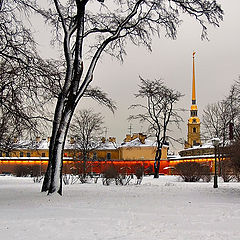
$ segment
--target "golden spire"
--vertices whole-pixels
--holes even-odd
[[[196,100],[195,85],[195,69],[194,56],[196,52],[193,52],[193,72],[192,87],[192,104],[195,105],[196,104]]]
[[[198,111],[196,103],[196,99],[195,76],[195,54],[196,54],[193,50],[193,70],[192,89],[192,103],[190,113],[190,117],[188,120],[188,128],[187,143],[185,144],[185,148],[193,147],[194,146],[201,145],[200,130],[200,120],[197,115],[198,115],[197,113]]]

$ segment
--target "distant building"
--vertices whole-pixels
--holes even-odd
[[[107,165],[112,164],[118,165],[122,168],[126,168],[131,169],[132,166],[141,165],[148,170],[150,174],[153,170],[153,165],[155,160],[156,145],[154,141],[147,139],[145,135],[138,133],[139,134],[127,135],[122,144],[118,145],[116,142],[116,138],[110,136],[108,139],[102,138],[102,140],[95,149],[91,150],[88,161],[91,166],[91,171],[100,173]],[[39,137],[32,141],[17,141],[15,146],[10,152],[0,152],[0,174],[7,173],[16,173],[19,169],[25,167],[29,172],[36,171],[42,173],[46,171],[49,155],[49,146],[50,138],[44,139],[40,139]],[[81,150],[73,138],[66,142],[63,157],[63,171],[66,173],[70,173],[75,163],[83,161]],[[163,169],[168,165],[167,154],[168,147],[166,144],[162,149],[162,162],[160,170],[160,173],[168,173]]]
[[[126,137],[123,142],[119,148],[120,159],[125,160],[155,160],[156,146],[156,142],[145,138],[147,137],[141,133],[135,133],[131,136],[132,135],[126,135]],[[163,145],[162,149],[162,153],[161,160],[167,160],[167,157],[168,145]]]

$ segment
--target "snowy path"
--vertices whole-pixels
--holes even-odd
[[[145,178],[141,186],[132,185],[128,186],[103,186],[100,181],[99,184],[87,184],[83,185],[77,184],[65,187],[63,197],[57,196],[47,196],[39,192],[41,184],[34,184],[30,178],[0,177],[0,240],[34,240],[39,239],[70,240],[121,240],[163,240],[167,239],[188,240],[240,240],[240,183],[219,183],[219,189],[212,189],[212,183],[188,183],[178,182],[176,177],[163,176],[159,179]]]

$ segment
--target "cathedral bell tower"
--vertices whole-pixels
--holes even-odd
[[[188,130],[187,141],[185,144],[185,148],[192,148],[190,147],[201,145],[200,134],[200,120],[197,115],[198,109],[197,111],[196,98],[195,79],[195,52],[193,52],[193,70],[192,89],[192,103],[190,113],[190,117],[188,121]]]

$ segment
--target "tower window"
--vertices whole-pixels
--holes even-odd
[[[193,129],[193,133],[196,133],[196,128],[194,127]]]
[[[191,117],[193,117],[197,116],[197,110],[192,110],[191,113]]]
[[[107,155],[107,160],[110,160],[111,158],[111,153],[108,152]]]

